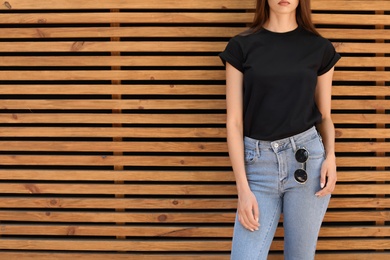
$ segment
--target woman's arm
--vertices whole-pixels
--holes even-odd
[[[316,193],[316,196],[324,196],[333,192],[337,179],[336,167],[335,146],[335,131],[333,122],[331,118],[331,97],[332,83],[334,68],[331,69],[331,70],[324,74],[318,77],[317,85],[316,89],[315,96],[316,103],[322,115],[322,121],[317,126],[318,129],[323,139],[326,154],[326,158],[322,164],[321,173],[321,177],[320,184],[322,189]]]
[[[227,117],[227,121],[226,125],[227,129],[227,139],[229,155],[235,177],[238,194],[238,214],[240,223],[246,228],[252,231],[257,230],[259,225],[258,220],[259,213],[256,198],[250,190],[246,176],[244,161],[243,127],[243,74],[238,70],[228,63],[226,63],[226,97]]]

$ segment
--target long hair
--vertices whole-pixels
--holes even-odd
[[[256,32],[262,29],[265,23],[269,20],[270,16],[270,8],[267,0],[257,0],[255,16],[253,21],[249,29],[240,34],[243,35],[248,35]],[[300,0],[296,10],[296,20],[299,26],[303,27],[303,28],[312,33],[319,36],[320,35],[316,29],[312,21],[311,16],[310,0]]]

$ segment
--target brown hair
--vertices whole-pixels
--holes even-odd
[[[264,24],[269,20],[270,14],[270,8],[267,0],[257,0],[256,10],[253,22],[248,30],[244,31],[241,35],[248,35],[256,32],[262,29]],[[310,0],[299,0],[298,6],[296,10],[296,18],[298,25],[318,36],[320,35],[316,29],[312,21],[311,16]]]

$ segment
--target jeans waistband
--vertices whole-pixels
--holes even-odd
[[[270,148],[276,151],[279,151],[286,148],[291,147],[295,150],[296,150],[296,146],[304,145],[305,142],[314,138],[319,137],[319,135],[315,127],[316,126],[314,126],[309,129],[301,133],[285,138],[273,141],[270,141],[258,140],[245,136],[244,138],[244,142],[246,147],[252,147],[258,149],[270,149]]]

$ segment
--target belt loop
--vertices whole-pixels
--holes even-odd
[[[259,140],[257,140],[256,143],[256,150],[257,156],[260,156],[259,145]]]
[[[289,138],[292,145],[292,147],[295,154],[296,151],[296,147],[297,149],[296,144],[293,138],[293,137],[291,137]]]

